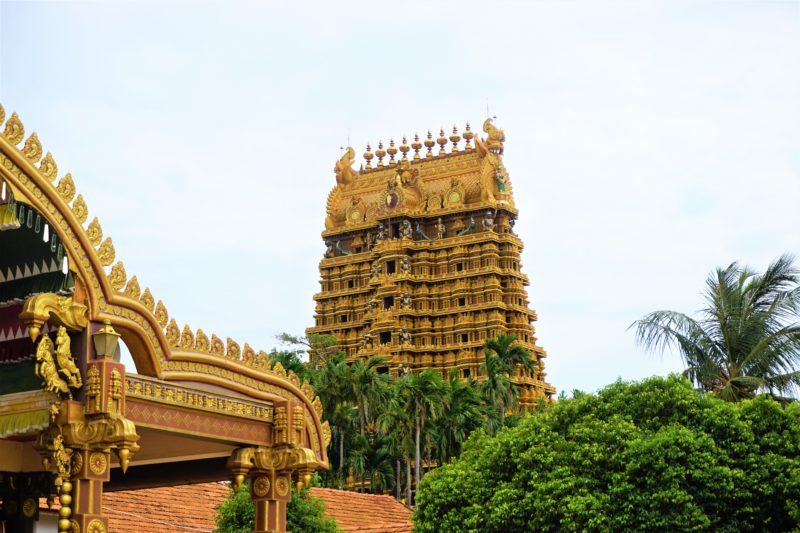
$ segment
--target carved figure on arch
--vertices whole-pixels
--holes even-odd
[[[36,362],[35,371],[36,375],[42,379],[45,390],[58,394],[67,395],[71,400],[72,396],[68,384],[65,380],[60,377],[54,358],[55,348],[53,343],[48,335],[42,335],[36,354]]]
[[[56,359],[60,368],[60,371],[64,376],[68,384],[72,388],[79,388],[83,385],[79,369],[77,368],[70,350],[71,341],[65,327],[61,326],[57,329],[56,348]]]

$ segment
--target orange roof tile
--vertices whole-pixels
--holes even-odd
[[[358,493],[333,489],[317,488],[311,488],[311,494],[323,500],[326,506],[325,515],[332,517],[336,520],[342,530],[351,533],[410,533],[413,529],[410,518],[412,513],[410,509],[390,496]]]
[[[103,511],[109,519],[109,533],[126,533],[136,531],[145,531],[153,533],[194,532],[211,533],[216,526],[214,520],[217,506],[230,494],[227,482],[216,482],[179,486],[103,493]],[[333,489],[311,488],[311,494],[325,502],[325,516],[334,518],[342,530],[348,533],[412,533],[413,527],[410,518],[412,511],[389,496],[358,493]],[[44,512],[48,509],[43,498],[39,505]],[[56,500],[53,510],[60,508]]]
[[[215,527],[215,519],[216,508],[230,493],[227,482],[216,482],[191,485],[113,492],[103,494],[103,512],[109,517],[109,533],[126,533],[134,531],[146,531],[150,533],[168,533],[187,531],[210,533]]]

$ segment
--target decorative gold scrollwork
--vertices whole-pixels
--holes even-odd
[[[30,336],[33,341],[37,339],[42,325],[52,317],[56,323],[75,331],[84,329],[88,323],[86,306],[76,302],[72,298],[51,293],[41,293],[29,298],[25,303],[19,317],[26,325]]]

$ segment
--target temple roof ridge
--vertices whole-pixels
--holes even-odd
[[[6,111],[0,103],[0,127],[4,126],[0,138],[20,156],[15,162],[25,166],[27,174],[36,174],[49,184],[54,194],[49,198],[54,204],[56,199],[70,211],[77,224],[71,224],[66,220],[60,221],[61,231],[69,227],[80,233],[74,245],[89,243],[81,247],[92,257],[88,258],[87,264],[95,262],[99,265],[105,282],[114,294],[114,300],[124,300],[126,309],[122,313],[122,318],[134,321],[136,313],[148,322],[157,324],[160,337],[166,341],[165,357],[178,353],[215,356],[262,373],[288,380],[306,397],[321,419],[322,406],[309,383],[303,381],[292,371],[286,371],[278,362],[274,367],[270,365],[268,354],[262,350],[257,352],[245,342],[243,350],[239,343],[227,336],[225,343],[214,333],[210,338],[199,328],[194,333],[187,323],[181,330],[175,319],[170,317],[165,304],[160,299],[156,302],[149,288],[142,290],[136,275],[128,277],[122,261],[118,259],[111,236],[103,236],[103,230],[96,216],[84,227],[89,215],[89,209],[83,196],[78,193],[71,173],[67,172],[56,182],[59,167],[49,150],[45,154],[37,134],[31,133],[20,149],[19,145],[25,137],[25,128],[17,113],[13,112],[6,121]],[[0,174],[0,184],[10,189],[8,198],[25,198],[24,194]],[[57,212],[57,206],[50,204],[49,213]],[[98,293],[106,294],[102,286],[97,286]],[[157,367],[155,373],[161,373]]]

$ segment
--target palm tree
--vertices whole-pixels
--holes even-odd
[[[385,435],[389,437],[388,448],[395,457],[396,467],[396,499],[400,502],[401,486],[401,457],[406,464],[406,504],[411,505],[411,478],[410,465],[414,457],[414,418],[411,406],[412,400],[405,395],[397,380],[393,382],[389,399],[379,418],[380,426]]]
[[[800,287],[800,272],[792,266],[793,257],[785,255],[769,265],[763,275],[735,262],[723,270],[719,268],[707,278],[704,294],[706,305],[695,318],[673,311],[656,311],[631,324],[636,328],[636,341],[649,350],[662,352],[668,348],[677,347],[686,367],[685,374],[702,390],[711,392],[730,402],[754,396],[758,391],[783,394],[795,391],[800,384]]]
[[[437,417],[445,407],[444,383],[438,373],[428,369],[416,374],[410,373],[397,380],[402,393],[408,400],[414,416],[415,462],[415,484],[418,488],[421,478],[421,461],[422,453],[421,446],[422,434],[427,422]]]
[[[516,334],[498,334],[497,336],[486,340],[484,344],[484,349],[497,355],[500,360],[507,368],[511,375],[518,366],[533,373],[536,368],[536,362],[529,351],[520,344],[515,344],[517,339]]]
[[[352,404],[352,376],[351,367],[347,364],[344,354],[335,355],[324,365],[315,370],[315,377],[316,391],[320,398],[327,418],[334,426],[333,430],[338,435],[339,449],[339,479],[340,489],[343,485],[344,479],[345,454],[344,452],[346,436],[355,417],[355,411]]]
[[[471,432],[483,424],[485,412],[485,405],[479,393],[476,382],[471,377],[464,381],[460,378],[456,369],[451,369],[449,377],[449,381],[445,383],[446,406],[435,424],[433,440],[436,444],[436,455],[440,465],[460,453],[461,445],[468,437]]]
[[[510,379],[508,365],[503,362],[497,354],[485,348],[485,360],[481,367],[481,371],[485,377],[480,386],[481,393],[487,403],[489,410],[487,420],[487,428],[492,435],[505,424],[505,412],[516,404],[517,396],[517,390]]]
[[[359,360],[353,363],[350,368],[351,388],[352,396],[359,410],[360,434],[364,436],[366,427],[374,420],[370,415],[370,408],[373,404],[379,407],[386,401],[388,393],[388,375],[379,373],[378,369],[386,365],[386,358],[378,356],[372,356],[367,361]]]

